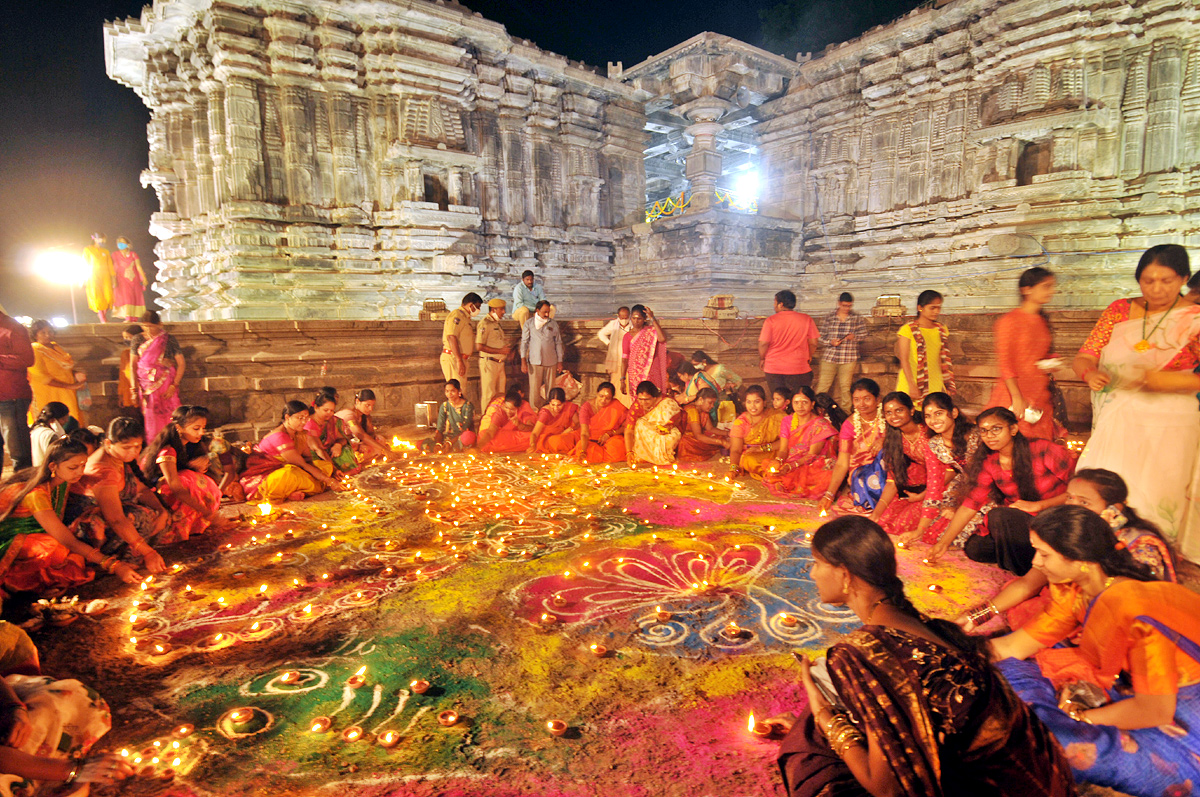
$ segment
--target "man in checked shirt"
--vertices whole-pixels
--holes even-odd
[[[851,406],[850,388],[859,356],[859,343],[866,335],[866,323],[864,317],[853,311],[853,295],[844,291],[838,298],[837,308],[823,317],[819,323],[820,341],[823,346],[815,389],[817,393],[828,392],[849,413]],[[830,390],[836,380],[836,393]]]

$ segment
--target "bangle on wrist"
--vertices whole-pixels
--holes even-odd
[[[81,766],[80,762],[77,760],[71,761],[71,767],[66,777],[63,782],[67,784],[73,784],[78,777]]]

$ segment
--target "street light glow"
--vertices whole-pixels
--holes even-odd
[[[88,265],[80,253],[58,249],[52,249],[39,253],[34,262],[34,268],[41,277],[51,282],[72,287],[82,285],[87,279],[90,273]]]
[[[50,319],[50,324],[57,329],[61,329],[70,325],[70,323],[66,318],[59,316],[55,316]]]

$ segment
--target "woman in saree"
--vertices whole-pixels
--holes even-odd
[[[80,409],[77,392],[86,387],[86,381],[75,371],[73,357],[54,340],[54,327],[46,320],[37,320],[30,325],[30,335],[35,358],[34,365],[28,368],[28,376],[33,397],[29,410],[30,423],[36,418],[41,408],[51,402],[61,402],[67,406],[69,414],[81,426],[86,426],[86,414]]]
[[[555,387],[549,391],[547,404],[540,411],[530,436],[530,445],[526,453],[569,454],[576,449],[581,439],[579,431],[579,405],[567,400],[564,388]]]
[[[916,319],[901,326],[897,334],[895,352],[901,366],[897,379],[896,392],[906,392],[917,401],[928,393],[942,391],[954,396],[956,390],[950,353],[946,344],[949,336],[948,328],[938,321],[944,301],[943,296],[936,290],[925,290],[920,293],[917,300],[918,315]]]
[[[92,580],[94,575],[88,564],[115,575],[128,585],[142,579],[133,567],[111,555],[107,556],[76,537],[63,523],[69,488],[82,478],[87,461],[86,446],[67,438],[60,438],[52,443],[41,467],[20,472],[10,477],[0,492],[0,584],[8,591],[31,591],[47,597],[57,595]]]
[[[812,500],[819,498],[828,488],[837,452],[835,440],[838,433],[829,421],[817,411],[816,396],[811,387],[801,386],[792,398],[792,413],[782,419],[780,433],[780,444],[776,452],[772,470],[764,477],[764,482],[773,488],[786,494]]]
[[[695,401],[684,408],[684,427],[683,434],[679,442],[677,458],[679,462],[696,462],[705,461],[719,455],[729,447],[729,436],[727,431],[718,428],[712,414],[717,405],[718,395],[715,389],[706,387],[700,390]]]
[[[712,387],[717,391],[719,396],[725,394],[734,398],[743,384],[742,378],[726,366],[716,361],[703,350],[695,350],[690,357],[691,364],[699,373],[703,373],[705,384]]]
[[[595,398],[581,406],[579,413],[579,439],[574,452],[574,460],[588,464],[622,462],[626,460],[624,428],[628,412],[626,408],[616,397],[616,385],[611,382],[601,382],[597,389]]]
[[[974,474],[969,472],[982,442],[974,423],[955,406],[952,397],[942,391],[927,394],[922,403],[924,421],[928,431],[926,462],[926,491],[920,518],[915,529],[901,534],[899,542],[908,545],[918,540],[935,544],[974,483]],[[952,544],[959,547],[980,528],[987,514],[996,504],[989,500],[977,511]]]
[[[668,386],[668,358],[666,346],[667,336],[652,311],[638,303],[631,310],[631,329],[622,341],[622,381],[631,395],[635,395],[637,387],[644,381],[651,381],[661,394]]]
[[[1029,528],[1034,515],[1067,501],[1067,488],[1075,463],[1066,449],[1045,439],[1028,439],[1021,434],[1016,416],[1008,408],[992,407],[983,411],[977,418],[977,428],[983,443],[970,467],[975,482],[933,547],[929,559],[934,562],[946,553],[987,502],[1000,495],[999,506],[987,512],[984,523],[962,543],[964,552],[970,560],[992,564],[1020,576],[1030,569],[1034,552],[1029,542]]]
[[[824,660],[812,665],[801,657],[801,674],[809,705],[799,720],[791,715],[768,719],[788,731],[780,746],[779,765],[789,797],[892,795],[923,797],[946,795],[1066,797],[1076,794],[1070,768],[1049,730],[1012,691],[987,659],[984,640],[967,636],[955,624],[922,616],[909,601],[897,573],[894,548],[885,531],[867,518],[846,516],[824,524],[812,537],[812,576],[822,602],[849,607],[864,625],[830,648]]]
[[[921,414],[916,412],[911,398],[906,393],[894,392],[884,397],[883,410],[886,426],[882,452],[884,465],[888,479],[880,498],[869,517],[891,535],[900,535],[914,530],[918,525],[923,511],[927,482],[927,466],[928,449],[925,426]]]
[[[993,329],[993,337],[1000,376],[995,385],[988,406],[1008,406],[1020,420],[1021,431],[1026,437],[1055,438],[1055,426],[1049,373],[1042,368],[1051,356],[1052,334],[1048,319],[1043,308],[1055,295],[1056,277],[1048,268],[1034,267],[1022,273],[1018,282],[1021,305],[997,319]]]
[[[1128,490],[1120,475],[1101,469],[1085,469],[1076,472],[1068,485],[1066,505],[1081,506],[1100,515],[1137,562],[1147,566],[1156,580],[1176,582],[1178,561],[1174,550],[1158,528],[1144,519],[1127,503]],[[1045,608],[1048,601],[1047,587],[1049,583],[1044,573],[1035,567],[1023,576],[1010,582],[990,599],[971,608],[955,619],[969,633],[998,615],[1005,614],[1010,627],[1019,628]]]
[[[1192,794],[1193,785],[1200,782],[1200,595],[1177,583],[1154,581],[1149,568],[1137,561],[1100,516],[1081,506],[1062,506],[1041,514],[1034,520],[1030,539],[1036,551],[1034,563],[1050,584],[1050,602],[1046,610],[1020,629],[991,641],[993,656],[1005,678],[1055,734],[1078,778],[1139,797]],[[1053,683],[1030,657],[1079,632],[1077,654],[1088,669],[1075,668],[1068,683]]]
[[[632,468],[643,462],[655,465],[669,465],[675,461],[676,448],[682,435],[680,424],[682,410],[675,401],[662,395],[658,387],[651,380],[645,380],[638,385],[635,392],[636,401],[629,414],[625,429],[625,440],[628,463]]]
[[[132,775],[132,766],[117,753],[89,754],[90,748],[111,729],[111,714],[106,701],[93,690],[75,679],[57,679],[41,673],[37,649],[24,631],[7,623],[0,623],[0,786],[0,797],[52,793],[40,788],[42,784],[61,783],[52,794],[87,795],[86,784],[111,784]]]
[[[744,473],[761,481],[778,444],[783,413],[772,407],[768,407],[766,394],[762,386],[752,385],[747,390],[744,398],[745,410],[736,420],[730,430],[730,476],[735,477]]]
[[[125,550],[142,560],[148,572],[156,574],[165,570],[165,562],[152,545],[169,544],[180,540],[178,518],[172,516],[152,489],[143,481],[144,477],[136,461],[142,450],[144,440],[141,422],[135,418],[119,417],[112,420],[100,445],[88,458],[83,478],[72,488],[72,492],[86,496],[91,502],[72,526],[75,534],[106,554],[124,554]]]
[[[304,429],[310,443],[320,459],[325,459],[333,464],[335,472],[352,474],[358,471],[356,458],[344,426],[340,418],[336,417],[337,395],[322,391],[317,393],[310,407],[310,415]]]
[[[481,451],[485,453],[522,453],[528,450],[531,438],[530,434],[536,422],[537,414],[526,399],[524,388],[514,384],[509,386],[504,396],[493,400],[480,424],[479,445]]]
[[[879,404],[880,388],[876,382],[868,378],[860,378],[851,385],[851,397],[855,412],[842,424],[839,434],[839,447],[838,458],[831,475],[829,485],[818,504],[820,511],[829,511],[843,482],[848,480],[853,511],[868,511],[874,508],[885,486],[886,476],[882,462],[882,447],[885,423]]]
[[[372,459],[376,457],[390,458],[394,456],[388,441],[376,433],[372,417],[376,402],[376,397],[372,389],[363,388],[355,393],[352,407],[339,411],[335,414],[343,423],[357,443],[353,443],[361,459]]]
[[[205,531],[210,527],[223,528],[231,524],[219,512],[222,489],[208,474],[207,453],[204,463],[192,463],[201,456],[194,450],[188,453],[185,448],[205,443],[210,414],[204,406],[185,405],[176,409],[168,426],[151,442],[142,458],[142,469],[150,483],[154,484],[163,503],[173,514],[177,540],[186,540]]]
[[[1200,557],[1200,419],[1196,398],[1200,383],[1200,307],[1179,296],[1191,270],[1185,248],[1166,243],[1146,250],[1135,271],[1142,297],[1115,301],[1105,310],[1073,363],[1075,371],[1092,390],[1093,432],[1079,462],[1080,468],[1102,468],[1121,473],[1128,484],[1132,501],[1171,538],[1186,557]]]
[[[136,398],[142,408],[145,430],[148,439],[153,439],[169,422],[174,409],[180,405],[179,386],[185,372],[185,360],[181,349],[175,340],[165,329],[157,312],[147,311],[140,320],[144,335],[133,342],[135,379],[133,386]]]
[[[247,500],[270,503],[300,500],[328,489],[339,491],[347,489],[340,481],[332,477],[333,462],[315,458],[304,430],[309,419],[310,407],[303,402],[292,400],[287,402],[282,412],[280,425],[256,444],[248,459],[240,478]]]

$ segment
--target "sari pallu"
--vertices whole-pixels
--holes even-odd
[[[677,458],[679,462],[696,462],[708,460],[724,451],[724,446],[700,441],[691,435],[690,426],[693,421],[699,424],[702,434],[709,434],[716,426],[709,413],[705,413],[693,406],[689,406],[684,409],[683,424],[684,428],[679,442]]]
[[[1193,370],[1200,329],[1200,307],[1191,304],[1175,308],[1162,317],[1128,319],[1128,301],[1117,304],[1125,319],[1114,323],[1110,337],[1099,353],[1099,367],[1110,375],[1111,381],[1103,390],[1092,393],[1094,431],[1079,461],[1078,468],[1105,468],[1121,474],[1129,488],[1129,504],[1170,536],[1175,536],[1180,552],[1192,559],[1200,556],[1200,420],[1196,394],[1158,394],[1137,389],[1147,370]],[[1149,350],[1136,350],[1144,331],[1158,324],[1149,334]]]
[[[1200,682],[1177,687],[1174,723],[1187,731],[1182,737],[1156,728],[1129,730],[1074,721],[1059,708],[1055,685],[1043,669],[1042,654],[1066,654],[1078,660],[1069,680],[1086,680],[1104,688],[1112,702],[1128,698],[1128,694],[1111,688],[1118,671],[1128,671],[1136,689],[1149,683],[1148,694],[1162,693],[1159,683],[1177,682],[1186,672],[1194,681],[1200,662],[1200,635],[1197,631],[1195,596],[1186,594],[1186,587],[1160,582],[1123,582],[1111,587],[1087,604],[1074,588],[1051,588],[1051,606],[1067,607],[1082,624],[1078,648],[1041,650],[1037,661],[1004,660],[997,665],[1007,680],[1056,736],[1078,778],[1138,797],[1192,794],[1193,785],[1200,782]],[[1042,633],[1047,612],[1023,629],[1044,644],[1075,630],[1059,624],[1047,635]],[[1144,639],[1151,629],[1158,632],[1148,639],[1174,648],[1174,656],[1161,656],[1149,649],[1130,650],[1134,636]],[[1180,595],[1189,605],[1181,605]]]
[[[825,417],[813,414],[803,427],[796,428],[797,420],[795,415],[785,416],[781,424],[780,437],[788,440],[788,459],[782,465],[787,468],[786,472],[765,474],[762,480],[776,491],[809,499],[819,498],[829,487],[833,466],[836,461],[836,431]],[[812,446],[821,441],[825,444],[811,459],[809,452]]]
[[[5,589],[12,591],[46,592],[69,589],[90,581],[95,577],[83,557],[72,552],[44,530],[33,514],[40,511],[51,510],[62,520],[65,512],[69,487],[64,483],[51,490],[48,483],[35,488],[27,495],[9,517],[0,523],[0,581]],[[22,488],[23,484],[12,484],[0,494],[0,509],[6,509]]]
[[[909,797],[939,797],[947,795],[1069,797],[1075,792],[1069,767],[1049,731],[1013,693],[990,665],[975,657],[892,628],[867,625],[828,650],[828,667],[832,682],[851,719],[861,732],[873,738],[882,748],[902,795]],[[781,744],[779,764],[790,797],[868,794],[816,728],[811,712],[805,712]]]
[[[13,674],[6,677],[5,681],[28,708],[28,718],[32,731],[25,743],[16,749],[30,755],[61,760],[83,758],[97,741],[111,729],[111,715],[108,705],[98,693],[75,679],[56,680],[50,676]],[[0,797],[15,797],[44,792],[36,791],[41,782],[10,774],[0,774]]]
[[[85,475],[72,492],[82,492],[83,506],[78,516],[70,526],[74,536],[106,554],[119,554],[124,557],[128,551],[125,541],[111,532],[101,509],[94,499],[94,487],[100,484],[114,485],[118,487],[122,512],[146,542],[158,545],[172,543],[184,538],[179,536],[181,527],[177,516],[170,517],[162,531],[156,531],[155,526],[158,520],[158,512],[138,501],[142,483],[134,475],[131,464],[104,458],[94,463],[89,461]]]
[[[321,447],[336,471],[343,472],[350,472],[356,470],[357,464],[353,448],[350,444],[348,435],[340,418],[334,415],[324,422],[317,422],[314,418],[310,417],[305,426],[305,432],[317,439]],[[342,452],[335,457],[332,453],[332,447],[337,443],[342,443]]]
[[[139,344],[136,350],[135,374],[140,394],[144,420],[146,440],[153,440],[170,421],[171,414],[180,404],[178,389],[168,396],[168,389],[174,382],[177,370],[173,355],[177,348],[168,333],[164,332]]]
[[[682,436],[678,421],[683,409],[673,400],[663,396],[649,412],[639,416],[641,404],[635,405],[637,409],[629,417],[634,422],[633,431],[634,442],[633,451],[634,462],[646,462],[657,465],[669,465],[675,461],[676,448]]]
[[[585,450],[584,463],[589,464],[626,461],[627,456],[624,435],[618,431],[627,419],[628,409],[615,399],[600,411],[591,411],[590,416],[584,419],[585,410],[581,408],[581,424],[586,421],[590,437]],[[606,434],[610,435],[603,445],[599,443],[599,438]]]
[[[545,424],[536,442],[536,451],[540,453],[553,454],[568,454],[574,451],[579,441],[579,433],[576,428],[578,416],[579,406],[572,402],[565,402],[557,415],[552,416],[548,408],[544,407],[540,412],[538,420]]]
[[[751,476],[761,480],[767,463],[773,458],[774,448],[780,437],[780,427],[785,414],[773,409],[764,412],[756,422],[746,413],[742,413],[730,430],[730,438],[742,438],[744,447],[737,466]]]
[[[661,392],[665,393],[668,385],[667,362],[667,347],[659,341],[656,328],[652,324],[643,327],[638,333],[629,332],[625,338],[629,343],[629,353],[627,365],[627,391],[630,396],[636,396],[637,386],[643,381],[651,381]]]
[[[296,450],[302,457],[308,446],[306,435],[301,431],[294,439],[284,428],[266,435],[254,448],[240,477],[247,501],[279,502],[288,500],[295,493],[314,495],[324,491],[325,486],[304,469],[283,460],[281,454],[288,450]],[[333,463],[323,460],[315,460],[312,465],[326,475],[332,475]]]
[[[928,446],[923,433],[919,433],[915,442],[904,437],[902,442],[906,463],[906,479],[908,486],[904,494],[898,494],[880,515],[879,524],[889,535],[900,535],[915,529],[921,520],[924,508],[924,493],[927,488],[927,468]],[[895,478],[888,471],[889,478]],[[920,494],[918,498],[913,494]]]
[[[862,422],[857,412],[847,419],[840,435],[840,439],[850,439],[852,446],[848,479],[850,495],[853,505],[872,510],[881,496],[886,480],[886,473],[882,461],[882,442],[883,438],[882,411],[880,407],[875,422]]]
[[[688,403],[694,402],[700,390],[706,388],[711,388],[720,396],[721,392],[716,381],[704,371],[699,371],[691,377],[685,389],[685,398],[688,399]],[[718,414],[720,401],[718,401],[709,412],[713,424],[718,423]]]
[[[172,514],[172,524],[179,540],[186,540],[207,530],[210,525],[209,520],[195,509],[179,500],[165,478],[158,483],[157,492],[164,505]],[[210,511],[215,511],[220,505],[222,494],[216,482],[206,474],[177,466],[177,474],[184,488],[195,501]],[[166,459],[175,460],[177,455],[172,447],[164,447],[157,458],[160,463]]]

